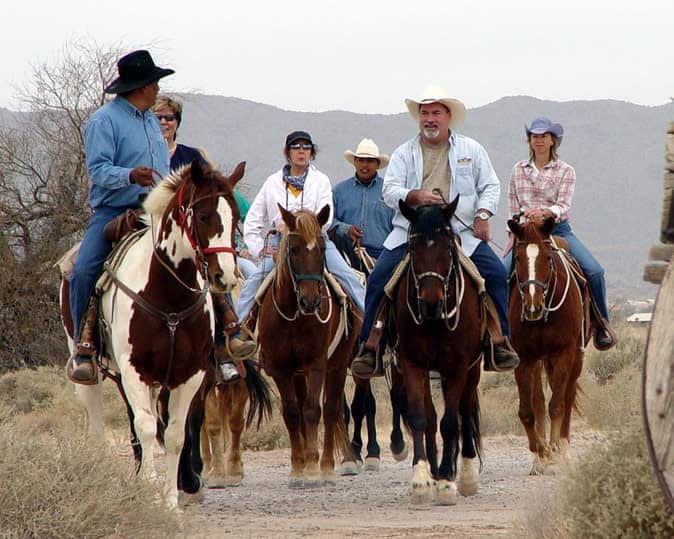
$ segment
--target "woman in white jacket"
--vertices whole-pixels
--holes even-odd
[[[327,204],[330,208],[330,218],[323,228],[326,242],[326,267],[340,282],[359,310],[363,311],[365,290],[360,281],[339,253],[333,242],[328,239],[326,233],[330,226],[333,214],[332,193],[330,179],[311,164],[316,155],[316,148],[309,133],[302,131],[294,131],[287,136],[284,151],[287,162],[282,169],[268,177],[251,205],[244,224],[244,240],[252,255],[261,260],[256,272],[247,279],[237,302],[236,309],[239,320],[244,320],[251,310],[257,290],[266,276],[274,266],[273,257],[276,253],[279,239],[278,234],[271,234],[267,240],[268,232],[277,230],[282,220],[277,204],[292,212],[302,209],[317,213]]]

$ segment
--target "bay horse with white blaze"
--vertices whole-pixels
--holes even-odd
[[[589,298],[587,288],[579,286],[570,262],[558,246],[565,247],[567,242],[560,238],[552,239],[550,235],[554,227],[554,218],[549,218],[541,222],[529,222],[523,225],[512,219],[508,221],[508,226],[514,235],[513,255],[509,309],[512,343],[520,358],[520,363],[515,372],[519,396],[519,417],[525,429],[534,459],[531,474],[542,473],[560,457],[564,458],[568,449],[571,416],[577,393],[577,381],[581,373],[585,348],[590,338]],[[546,440],[546,415],[542,376],[544,367],[552,393],[548,406],[550,421],[550,437]]]
[[[215,324],[209,288],[218,293],[227,292],[236,284],[235,267],[234,228],[240,214],[231,189],[243,175],[244,163],[240,163],[228,179],[214,169],[195,161],[171,174],[150,192],[144,204],[152,225],[127,251],[117,269],[107,268],[111,283],[99,298],[104,338],[99,348],[100,354],[110,360],[109,373],[120,378],[119,386],[128,407],[132,436],[137,435],[140,451],[133,450],[140,459],[139,474],[151,478],[156,476],[152,447],[161,415],[167,415],[163,435],[167,465],[164,493],[169,506],[176,507],[178,500],[178,462],[183,444],[188,411],[208,368]],[[101,383],[89,386],[77,385],[77,393],[87,408],[90,434],[103,438]],[[67,300],[62,305],[62,313],[72,349],[72,326]],[[160,412],[157,405],[160,393],[168,393],[166,409]],[[67,298],[67,286],[62,286],[62,298]],[[190,463],[190,458],[181,458],[181,465]]]
[[[258,341],[260,345],[260,362],[276,383],[281,398],[284,421],[288,430],[291,448],[291,468],[289,482],[291,488],[312,487],[335,481],[334,464],[335,453],[350,454],[350,446],[346,434],[341,408],[347,369],[355,349],[355,342],[362,321],[353,308],[348,309],[345,317],[337,298],[325,280],[325,241],[321,229],[329,219],[330,209],[326,204],[317,215],[309,211],[289,212],[279,205],[280,212],[287,229],[283,234],[276,259],[276,273],[262,300],[258,320]],[[321,416],[321,404],[324,427],[324,443],[319,466],[318,427]],[[333,354],[328,353],[332,343],[334,349]]]
[[[402,214],[410,221],[408,250],[409,262],[397,286],[394,299],[397,350],[407,401],[407,413],[403,417],[413,436],[413,475],[410,485],[412,503],[426,503],[433,500],[440,505],[452,505],[457,503],[457,491],[466,497],[477,492],[481,444],[477,387],[480,377],[482,345],[481,302],[477,286],[460,263],[458,244],[450,223],[458,202],[458,197],[449,204],[410,206],[401,200],[399,204]],[[437,418],[431,395],[429,375],[430,370],[439,371],[445,408],[440,424],[443,445],[441,462],[438,467],[436,439]],[[461,444],[462,463],[457,483],[457,460]]]

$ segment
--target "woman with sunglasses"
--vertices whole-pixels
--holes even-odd
[[[273,258],[278,250],[279,236],[275,231],[284,226],[278,207],[279,204],[289,211],[308,210],[317,213],[327,204],[330,208],[332,217],[333,210],[331,182],[327,176],[310,163],[316,158],[317,149],[309,133],[302,131],[294,131],[287,136],[284,149],[286,164],[278,171],[268,177],[252,203],[244,227],[244,240],[253,256],[261,258],[257,271],[247,279],[236,305],[237,314],[242,321],[250,314],[251,319],[247,326],[252,329],[255,323],[256,313],[251,311],[256,293],[263,280],[274,266]],[[323,228],[326,242],[325,262],[328,270],[335,276],[361,312],[364,310],[365,288],[325,233],[330,226],[331,217]],[[267,239],[269,230],[273,233]]]
[[[240,372],[236,366],[227,356],[226,352],[225,339],[229,340],[228,347],[234,359],[241,359],[246,358],[253,354],[256,348],[256,342],[249,340],[242,340],[240,336],[240,325],[233,309],[229,295],[221,294],[212,294],[216,319],[216,333],[215,337],[216,355],[224,382],[232,382],[240,378]],[[203,149],[188,146],[176,142],[178,128],[181,122],[183,109],[180,102],[167,96],[158,96],[153,109],[160,124],[162,133],[168,145],[171,170],[176,170],[182,166],[190,164],[195,159],[203,165],[210,164],[207,154]],[[245,214],[243,210],[249,208],[249,202],[235,188],[234,195],[241,211],[241,220],[245,219]],[[254,263],[238,257],[237,262],[244,276],[247,272],[252,272],[255,268]],[[244,267],[246,263],[253,267]]]

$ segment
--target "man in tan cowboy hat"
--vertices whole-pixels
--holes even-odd
[[[334,219],[329,234],[341,252],[347,255],[352,267],[364,271],[361,260],[354,251],[354,246],[361,245],[371,257],[377,259],[383,248],[383,242],[392,229],[393,209],[385,205],[382,199],[383,178],[378,174],[378,170],[388,166],[389,156],[379,153],[379,148],[372,139],[363,138],[355,151],[344,151],[344,158],[355,167],[355,175],[338,183],[333,190]]]
[[[519,359],[508,343],[507,297],[508,291],[507,274],[498,257],[487,244],[490,236],[489,220],[496,211],[500,193],[500,184],[485,149],[477,142],[454,131],[465,119],[466,109],[462,102],[449,96],[439,86],[429,85],[419,99],[405,99],[409,113],[418,124],[419,133],[394,151],[385,176],[382,194],[387,205],[396,210],[393,220],[393,229],[384,242],[384,249],[368,279],[365,305],[366,309],[360,336],[361,350],[350,366],[356,376],[367,377],[377,374],[376,354],[383,328],[380,318],[373,324],[384,295],[384,288],[395,268],[406,254],[409,223],[398,208],[399,199],[410,205],[434,204],[453,199],[460,193],[459,203],[452,222],[453,230],[460,235],[463,251],[472,260],[485,280],[486,290],[494,302],[499,318],[502,335],[491,335],[494,343],[494,365],[488,363],[485,368],[502,371],[513,369],[518,365]]]
[[[157,182],[169,173],[169,152],[158,121],[152,109],[159,90],[158,80],[175,72],[171,69],[157,67],[147,50],[136,50],[120,58],[117,64],[119,76],[104,91],[117,96],[94,112],[85,125],[84,142],[87,169],[90,180],[89,203],[93,212],[82,242],[70,282],[70,304],[76,347],[69,376],[76,383],[88,384],[97,383],[94,343],[94,332],[97,315],[97,301],[89,301],[95,283],[112,246],[102,233],[106,224],[126,211],[140,206],[140,198]]]

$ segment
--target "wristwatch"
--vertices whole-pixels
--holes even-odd
[[[486,211],[481,211],[476,214],[476,218],[483,220],[487,220],[492,216]]]

